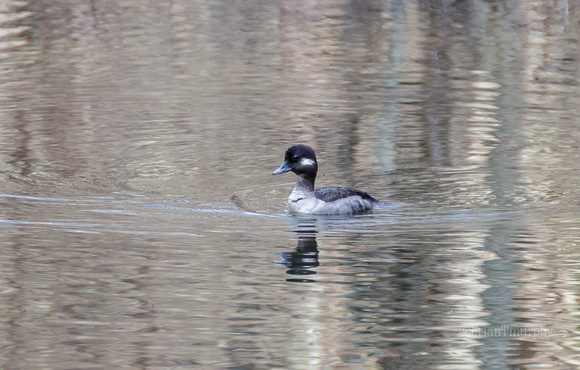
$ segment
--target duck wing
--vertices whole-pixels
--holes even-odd
[[[345,198],[352,196],[359,196],[363,199],[368,200],[372,202],[377,202],[377,200],[369,194],[365,192],[353,189],[342,187],[323,187],[314,189],[314,194],[316,198],[321,200],[325,202],[330,202]]]

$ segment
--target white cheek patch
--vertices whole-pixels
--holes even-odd
[[[313,166],[315,163],[315,161],[311,159],[307,158],[303,158],[300,163],[301,166]]]

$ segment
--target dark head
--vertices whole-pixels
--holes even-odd
[[[313,184],[317,171],[317,164],[315,152],[310,146],[300,144],[290,147],[285,154],[285,160],[277,170],[272,173],[275,175],[291,171],[295,173],[299,176],[311,179]]]

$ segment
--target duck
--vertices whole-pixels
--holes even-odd
[[[382,203],[366,192],[344,187],[334,187],[330,186],[315,188],[315,183],[318,167],[315,151],[310,146],[303,144],[292,145],[286,152],[284,162],[272,174],[276,175],[292,171],[297,175],[297,182],[288,199],[288,206],[290,210],[299,213],[319,215],[348,214],[359,214],[372,210]]]

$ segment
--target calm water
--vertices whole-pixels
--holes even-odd
[[[580,366],[580,194],[577,181],[580,169],[580,4],[569,1],[253,1],[247,2],[173,1],[6,1],[0,7],[0,367],[7,368],[315,368],[407,369],[428,368],[576,368]],[[273,177],[287,147],[300,141],[316,148],[320,164],[318,184],[358,187],[394,205],[373,213],[351,217],[307,217],[285,213],[285,201],[296,179],[292,173]]]

